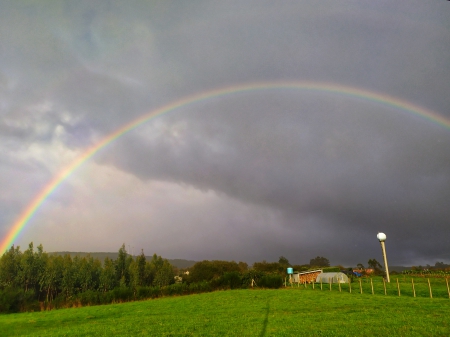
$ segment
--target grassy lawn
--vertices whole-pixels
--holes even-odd
[[[349,292],[330,291],[324,286],[324,290],[298,287],[276,290],[245,290],[223,291],[178,297],[171,297],[139,302],[58,310],[43,312],[0,315],[0,335],[5,336],[20,335],[43,336],[104,336],[108,335],[199,336],[327,336],[450,336],[450,300],[446,298],[427,298],[423,297],[371,295],[370,293]]]

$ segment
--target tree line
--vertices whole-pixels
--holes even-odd
[[[80,298],[80,294],[92,292],[99,294],[112,293],[108,296],[102,296],[114,301],[115,297],[120,300],[120,290],[128,290],[127,295],[135,295],[139,287],[164,287],[174,283],[174,271],[172,265],[166,260],[155,254],[149,262],[142,251],[140,255],[134,258],[126,252],[125,244],[119,249],[117,259],[113,260],[107,257],[102,262],[89,256],[83,257],[76,256],[72,258],[69,254],[62,256],[52,255],[45,252],[40,244],[35,252],[32,242],[24,253],[17,247],[12,246],[0,259],[0,312],[20,311],[29,309],[34,310],[38,306],[47,305],[57,300],[58,303],[69,303]],[[113,290],[117,290],[115,295]]]
[[[281,256],[278,262],[255,262],[251,268],[245,262],[206,260],[198,262],[187,270],[179,270],[160,256],[154,254],[151,259],[147,259],[142,250],[140,255],[134,257],[127,253],[124,245],[119,249],[117,259],[105,258],[103,262],[89,255],[85,256],[55,255],[45,252],[41,244],[35,249],[32,242],[24,252],[13,246],[0,257],[0,313],[10,312],[31,311],[86,305],[105,304],[152,298],[170,295],[180,295],[204,292],[220,289],[230,289],[256,287],[269,288],[278,288],[282,286],[287,267],[292,267],[297,271],[320,267],[329,266],[329,261],[321,256],[311,260],[312,265],[291,265],[285,257]]]

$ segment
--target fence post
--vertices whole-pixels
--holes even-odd
[[[351,281],[349,278],[349,293],[351,293],[352,292],[351,287]]]
[[[373,296],[374,294],[374,290],[372,278],[370,278],[371,287],[372,293]]]
[[[399,298],[401,296],[399,282],[397,277],[396,282],[397,282],[398,294]]]
[[[413,278],[411,279],[412,283],[413,296],[416,297],[416,295],[414,283]]]
[[[339,292],[341,292],[341,283],[339,280],[338,284],[339,288]]]
[[[363,293],[362,288],[362,281],[360,277],[359,281],[360,291],[361,295]]]
[[[322,291],[322,277],[320,280],[320,287]]]
[[[315,288],[315,282],[313,279],[312,285],[313,291]]]
[[[383,276],[383,280],[384,292],[386,296],[387,294],[386,287],[386,283],[384,278]]]
[[[429,288],[430,298],[432,298],[432,292],[431,287],[430,280],[428,277],[428,284]]]
[[[448,294],[449,298],[450,298],[450,290],[447,276],[446,278],[446,282]]]
[[[332,283],[331,285],[332,280],[333,279],[329,278],[329,287],[331,292],[332,288]]]

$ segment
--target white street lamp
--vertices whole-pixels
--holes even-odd
[[[381,245],[384,262],[387,281],[389,284],[390,282],[389,272],[388,269],[387,258],[386,254],[385,245],[386,236],[385,234],[380,232],[380,233],[377,234],[377,237],[380,242]]]

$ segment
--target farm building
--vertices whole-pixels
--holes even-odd
[[[317,275],[316,282],[318,283],[322,282],[323,283],[349,283],[349,281],[348,276],[341,272],[329,272],[327,273],[321,273]]]
[[[304,284],[305,282],[307,283],[311,283],[315,281],[318,275],[322,273],[322,270],[312,270],[314,271],[296,272],[291,275],[291,277],[290,282],[295,283],[299,283]]]

